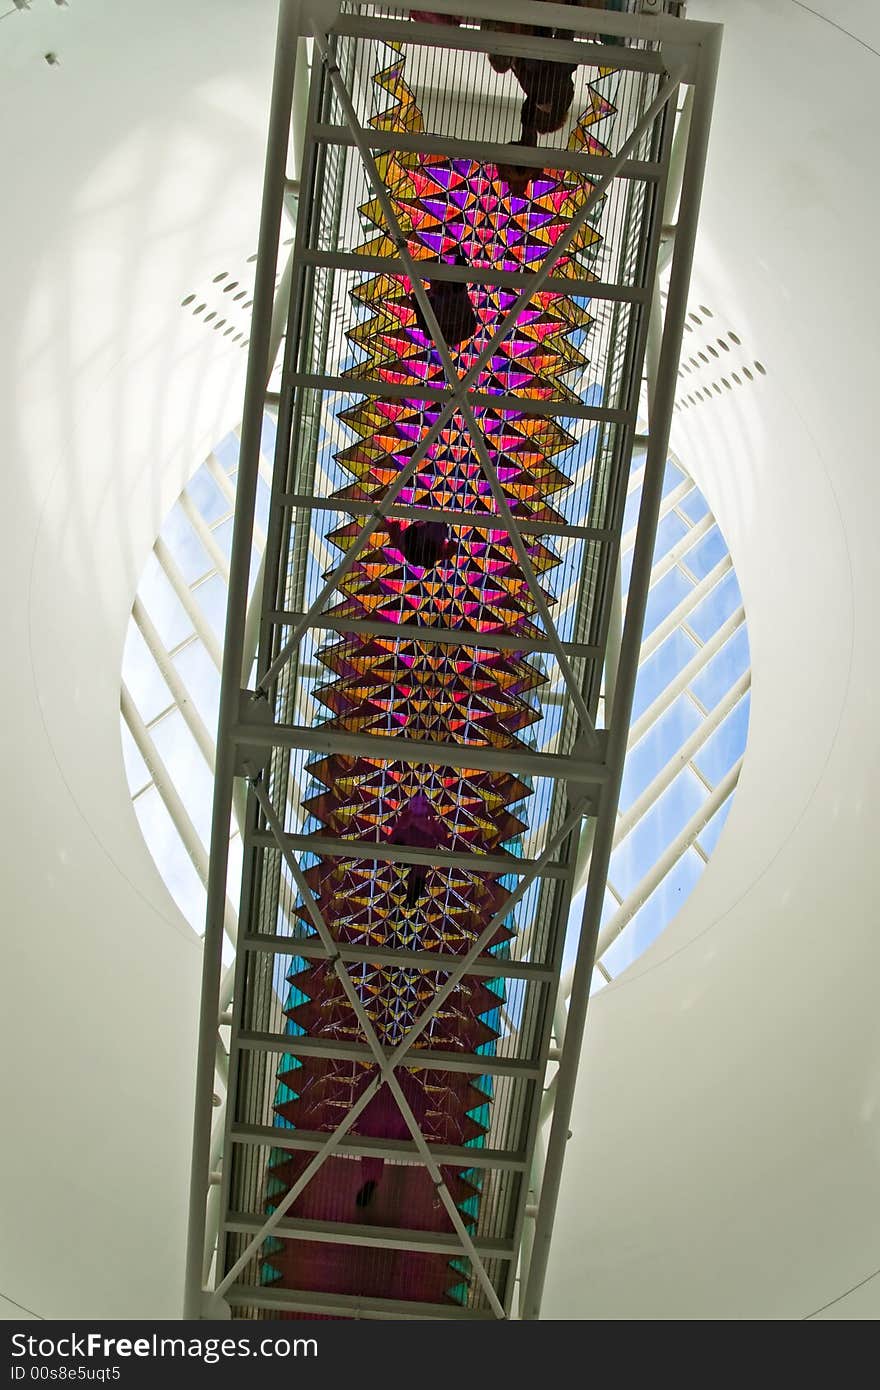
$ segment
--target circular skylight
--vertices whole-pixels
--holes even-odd
[[[654,941],[692,891],[718,840],[731,806],[745,748],[749,713],[749,647],[741,596],[726,543],[703,495],[678,461],[668,460],[615,844],[606,893],[594,989],[618,975]],[[128,632],[122,670],[122,743],[128,780],[141,829],[160,873],[184,916],[199,934],[203,931],[217,712],[239,438],[230,434],[198,469],[166,519],[140,582]],[[265,536],[275,428],[269,416],[265,420],[251,575],[254,581]],[[624,522],[621,587],[625,603],[641,489],[643,456],[635,455]],[[230,938],[233,934],[241,867],[241,841],[237,827],[231,837],[229,892]],[[572,923],[580,922],[581,896],[573,904]],[[565,964],[573,958],[575,931],[571,933]]]

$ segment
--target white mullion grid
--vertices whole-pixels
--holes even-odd
[[[697,651],[691,659],[658,695],[652,703],[633,724],[630,733],[630,740],[633,745],[641,739],[654,722],[661,717],[678,696],[686,690],[712,657],[719,651],[745,621],[744,609],[740,606]],[[696,701],[698,708],[702,708]]]
[[[166,649],[169,657],[173,660],[200,639],[197,634],[193,631],[172,647]]]
[[[218,672],[221,670],[222,659],[219,641],[197,601],[178,564],[166,543],[159,536],[154,545],[154,552],[175,594],[191,622],[196,635],[202,642]]]
[[[161,675],[172,695],[172,704],[170,708],[149,722],[147,727],[151,730],[158,723],[174,708],[179,709],[185,723],[212,773],[214,769],[216,749],[214,741],[171,657],[141,600],[136,597],[132,612],[133,618]]]
[[[746,672],[729,690],[719,703],[668,761],[627,811],[619,816],[614,838],[615,848],[629,835],[680,773],[686,769],[692,770],[711,794],[715,787],[695,765],[694,758],[708,740],[744,698],[750,687],[750,673]]]
[[[174,700],[158,713],[145,722],[145,726],[150,733],[178,709],[177,703]]]
[[[726,554],[713,568],[650,633],[643,639],[639,664],[643,665],[681,624],[683,620],[687,617],[733,567],[730,555]]]
[[[651,586],[656,583],[677,564],[685,575],[696,588],[698,581],[688,573],[680,563],[680,557],[708,532],[715,523],[710,512],[697,523],[691,522],[689,518],[683,517],[688,527],[688,533],[662,556],[658,558],[652,569]],[[561,596],[557,596],[557,626],[563,632],[572,606],[578,596],[580,581],[576,577]],[[668,501],[678,493],[685,495],[694,487],[693,481],[686,477],[669,496]],[[622,542],[621,555],[631,548],[635,537],[635,528],[631,528]],[[677,509],[664,504],[661,510],[661,519],[668,511]],[[551,688],[555,691],[559,684],[558,676],[553,679]],[[647,659],[643,651],[641,660]]]
[[[658,519],[658,523],[663,520],[669,511],[677,508],[679,503],[696,487],[691,477],[685,476],[681,483],[677,484],[664,498],[661,504]],[[631,548],[634,544],[638,521],[622,536],[620,549],[622,553]]]
[[[715,524],[710,512],[696,524],[688,522],[688,531],[656,560],[651,573],[651,583],[652,587],[676,566],[682,571],[691,584],[695,586],[700,580],[687,567],[683,558]]]
[[[229,579],[229,563],[212,530],[200,513],[186,488],[181,494],[179,500],[182,509],[194,532],[206,551],[215,568],[228,586]],[[231,516],[231,512],[218,519],[216,525],[221,525]]]
[[[153,784],[203,886],[207,886],[208,866],[208,853],[195,827],[175,784],[162,759],[127,687],[123,681],[121,695],[121,709],[123,718],[143,760],[151,775]],[[237,935],[237,915],[227,895],[224,922],[225,934],[234,947]]]
[[[735,789],[743,761],[740,757],[647,873],[627,897],[600,933],[596,954],[599,959],[608,949],[694,843]],[[567,979],[568,994],[572,987]]]
[[[215,455],[211,453],[206,460],[204,465],[219,489],[230,505],[230,510],[228,514],[217,521],[211,529],[215,529],[221,525],[234,514],[236,488],[229,476],[225,473]],[[266,535],[255,519],[253,530],[254,547],[260,556],[264,552],[266,543]]]

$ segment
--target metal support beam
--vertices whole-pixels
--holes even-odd
[[[457,968],[461,958],[457,955],[439,952],[417,951],[368,945],[362,946],[348,946],[339,945],[337,949],[340,959],[347,964],[382,964],[407,969],[448,972]],[[555,971],[548,965],[504,957],[485,957],[472,962],[467,974],[489,978],[516,979],[539,982],[553,980]],[[332,955],[317,938],[249,935],[238,939],[238,950],[267,951],[310,959],[327,960]]]
[[[614,706],[609,727],[608,755],[612,770],[610,782],[603,790],[591,859],[563,1053],[556,1079],[556,1096],[533,1246],[523,1305],[523,1317],[533,1319],[539,1317],[583,1038],[628,735],[666,463],[681,344],[695,243],[720,49],[721,28],[711,26],[699,53],[690,135],[685,156],[680,210],[657,374],[657,387],[649,442]]]
[[[539,870],[538,861],[509,854],[491,854],[474,851],[429,850],[398,844],[381,843],[369,840],[340,838],[321,834],[309,835],[284,834],[281,839],[284,846],[294,852],[306,852],[322,857],[336,857],[364,861],[427,865],[442,869],[463,869],[470,873],[497,875],[516,875],[537,871],[541,877],[565,879],[569,872],[565,865],[551,863]],[[267,848],[277,847],[274,835],[258,831],[248,835],[248,843]]]
[[[554,653],[554,646],[547,639],[511,634],[478,632],[474,630],[404,622],[374,621],[365,619],[335,618],[325,613],[308,621],[309,628],[331,631],[343,634],[354,632],[395,641],[472,647],[485,651],[510,651],[520,653]],[[565,655],[576,658],[595,659],[603,654],[597,646],[578,643],[562,642]],[[270,620],[284,626],[295,626],[307,616],[303,613],[281,611],[270,613]]]
[[[208,889],[208,904],[204,944],[185,1284],[185,1316],[195,1320],[201,1313],[213,1089],[229,838],[235,768],[235,749],[227,731],[237,717],[258,469],[284,191],[300,10],[299,0],[280,0],[260,227],[231,554],[227,622],[221,670],[221,689]]]
[[[255,1125],[233,1125],[228,1136],[231,1143],[252,1146],[256,1145],[299,1152],[317,1152],[326,1141],[326,1133]],[[435,1161],[444,1166],[470,1167],[520,1172],[525,1170],[527,1163],[525,1154],[488,1148],[433,1144],[428,1146]],[[355,1136],[344,1140],[338,1146],[339,1154],[354,1158],[371,1157],[386,1160],[418,1163],[418,1152],[411,1141]]]
[[[462,267],[430,259],[419,259],[418,264],[419,274],[422,279],[455,283],[476,284],[533,292],[533,274],[472,265]],[[568,297],[602,301],[647,304],[649,300],[648,292],[637,286],[619,285],[583,275],[550,276],[543,282],[543,291],[563,294]],[[399,258],[378,256],[357,252],[305,250],[301,258],[304,264],[320,268],[336,268],[362,273],[372,271],[387,275],[405,275],[403,263]],[[516,147],[516,158],[520,155],[521,147]]]
[[[436,508],[398,504],[389,508],[385,514],[388,519],[404,519],[424,521],[436,520],[455,526],[482,531],[505,531],[503,519],[494,512],[468,512],[461,509]],[[606,544],[616,544],[617,536],[608,528],[574,525],[543,521],[530,521],[524,518],[517,518],[517,525],[522,534],[535,535],[545,538],[561,537],[594,541]],[[279,499],[284,505],[307,511],[320,511],[371,517],[375,510],[375,504],[348,499],[320,498],[293,493],[284,495]]]
[[[366,134],[370,149],[382,152],[420,152],[493,163],[509,161],[514,157],[518,163],[555,172],[569,172],[593,177],[605,175],[608,157],[589,155],[547,146],[532,147],[421,133],[413,134],[370,129]],[[656,181],[661,175],[661,166],[648,162],[624,158],[620,163],[617,177],[645,182]],[[317,141],[333,146],[352,146],[358,142],[349,125],[318,125],[313,132]]]
[[[436,1319],[462,1321],[479,1321],[494,1320],[495,1314],[488,1310],[454,1307],[449,1304],[432,1304],[348,1295],[328,1294],[244,1284],[230,1284],[224,1290],[222,1296],[230,1307],[254,1307],[276,1312],[303,1312],[317,1315],[358,1319],[389,1320]]]
[[[463,1255],[460,1243],[456,1235],[439,1232],[340,1222],[286,1218],[278,1223],[273,1233],[279,1239],[297,1239],[315,1242],[403,1251],[412,1250],[430,1254],[447,1254],[450,1258]],[[480,1259],[513,1260],[514,1252],[511,1242],[474,1239],[473,1250]],[[226,1231],[249,1234],[260,1229],[264,1218],[243,1213],[231,1213],[223,1223]]]
[[[604,762],[587,760],[583,757],[531,752],[528,748],[500,748],[411,739],[395,735],[352,734],[341,729],[325,726],[317,728],[269,723],[241,722],[231,726],[229,733],[232,742],[244,748],[263,747],[299,748],[312,753],[342,753],[377,761],[402,761],[471,770],[504,771],[534,776],[554,778],[596,786],[605,781],[608,774]],[[246,700],[251,692],[243,692]]]
[[[296,388],[410,401],[459,405],[463,393],[419,381],[393,382],[350,374],[334,374],[311,372],[292,373],[288,385]],[[589,406],[563,396],[550,400],[538,399],[512,393],[498,395],[469,390],[465,395],[473,408],[491,413],[517,410],[525,418],[567,419],[635,426],[636,414],[610,407]],[[411,273],[414,277],[414,293],[421,278],[416,269],[416,262]],[[267,392],[267,402],[278,402],[278,393]]]
[[[601,68],[609,63],[607,47],[581,39],[574,41],[528,34],[519,34],[496,29],[490,31],[429,24],[416,21],[382,19],[381,34],[383,41],[396,40],[414,47],[423,45],[436,49],[482,54],[488,51],[507,56],[542,57],[562,63],[575,63]],[[665,71],[663,55],[656,50],[622,46],[614,53],[614,67],[622,70],[661,73]],[[333,35],[367,39],[377,36],[380,32],[375,18],[344,14],[331,26]],[[565,22],[569,30],[573,19],[569,16]]]
[[[238,1032],[235,1045],[241,1050],[350,1061],[366,1065],[376,1060],[376,1055],[369,1045],[317,1037],[268,1033]],[[395,1066],[409,1066],[431,1070],[449,1071],[473,1075],[506,1076],[529,1080],[541,1076],[541,1066],[536,1060],[500,1057],[475,1053],[442,1051],[419,1047],[408,1062],[398,1062]],[[382,1047],[383,1065],[387,1071],[396,1050]],[[327,946],[329,962],[333,964],[340,959],[338,951]]]

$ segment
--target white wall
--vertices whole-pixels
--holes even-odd
[[[880,291],[874,272],[879,205],[874,129],[878,57],[788,0],[701,0],[688,8],[693,16],[727,23],[693,298],[711,307],[765,366],[767,375],[677,415],[673,443],[700,484],[726,533],[744,596],[753,658],[751,725],[745,766],[733,810],[712,862],[684,909],[652,950],[594,1000],[553,1253],[545,1315],[582,1318],[802,1318],[837,1298],[880,1267],[880,1017],[877,1006],[880,948],[875,869],[878,682],[876,518],[880,499],[875,446]],[[872,6],[853,2],[825,10],[879,48],[880,28]],[[880,1314],[880,1276],[821,1316],[868,1317]]]
[[[239,418],[244,353],[197,323],[179,304],[189,289],[254,250],[274,29],[274,5],[239,5],[236,0],[155,0],[144,6],[81,0],[66,11],[39,0],[31,13],[11,15],[0,27],[3,217],[0,229],[4,331],[0,337],[0,435],[4,484],[0,539],[5,618],[2,741],[3,932],[4,936],[2,1223],[0,1290],[43,1316],[173,1316],[179,1311],[200,948],[156,874],[134,818],[121,761],[118,709],[122,646],[136,583],[163,517],[205,450]],[[41,55],[56,50],[62,65],[51,69]]]

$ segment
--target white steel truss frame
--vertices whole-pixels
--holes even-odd
[[[256,692],[241,692],[251,538],[255,515],[260,426],[267,393],[275,268],[281,208],[288,191],[284,177],[298,37],[305,20],[297,0],[281,0],[230,568],[229,605],[223,659],[202,993],[188,1240],[185,1316],[216,1316],[224,1294],[231,1304],[318,1310],[356,1308],[356,1316],[488,1316],[479,1310],[395,1305],[390,1300],[348,1300],[287,1290],[270,1290],[234,1282],[325,1157],[334,1151],[370,1152],[370,1141],[344,1137],[379,1086],[386,1083],[394,1094],[413,1141],[405,1151],[431,1172],[456,1234],[440,1244],[469,1258],[489,1304],[489,1316],[508,1316],[481,1262],[485,1256],[515,1259],[523,1222],[519,1221],[513,1247],[502,1250],[468,1233],[441,1178],[439,1163],[446,1159],[427,1143],[398,1085],[394,1072],[408,1049],[464,973],[491,973],[491,959],[476,961],[514,902],[542,872],[551,876],[561,868],[552,860],[563,840],[573,844],[572,831],[587,809],[597,809],[589,888],[575,973],[576,994],[586,972],[587,988],[574,999],[553,1092],[556,1096],[548,1153],[521,1316],[537,1317],[562,1160],[559,1135],[568,1125],[599,915],[613,832],[674,396],[676,375],[720,40],[720,26],[695,24],[659,15],[622,15],[590,11],[589,29],[665,44],[664,71],[675,68],[647,115],[614,157],[601,161],[604,176],[593,191],[593,206],[624,169],[631,151],[684,82],[697,92],[683,175],[681,208],[657,378],[658,402],[652,420],[627,614],[619,659],[614,711],[608,730],[598,733],[542,594],[521,535],[529,531],[514,520],[474,413],[475,379],[533,294],[551,279],[554,262],[569,246],[592,207],[582,210],[521,294],[479,361],[459,380],[398,227],[395,237],[404,273],[411,275],[417,300],[432,330],[452,389],[432,427],[306,613],[287,614],[294,627],[282,647],[262,669]],[[264,763],[260,749],[309,746],[306,735],[316,732],[265,723],[242,710],[242,697],[266,696],[306,630],[322,624],[321,607],[365,546],[378,523],[394,513],[396,499],[455,409],[463,414],[497,507],[492,527],[507,530],[545,627],[546,644],[552,648],[581,723],[581,741],[571,757],[558,757],[551,771],[548,754],[516,756],[516,767],[590,787],[589,798],[582,789],[558,831],[528,868],[520,860],[513,871],[521,876],[518,886],[466,956],[450,958],[450,975],[402,1044],[388,1055],[375,1037],[344,964],[353,952],[338,946],[311,895],[293,850],[295,837],[285,835],[260,774]],[[213,1184],[217,1144],[211,1142],[210,1111],[218,1020],[229,1021],[221,1002],[220,951],[229,831],[236,777],[248,776],[252,792],[249,806],[259,809],[307,908],[326,958],[332,962],[361,1026],[378,1074],[334,1133],[313,1136],[270,1130],[271,1144],[312,1149],[315,1157],[269,1218],[238,1221],[241,1234],[255,1233],[231,1268],[219,1275],[213,1290],[205,1289],[206,1197]],[[322,16],[309,23],[343,109],[347,96],[325,33],[364,23],[364,35],[385,33],[392,21],[346,15],[330,26]],[[376,736],[351,736],[351,751],[368,751],[367,755],[420,758],[450,766],[456,750],[449,743],[404,749],[400,739],[390,739],[395,751],[380,752]],[[571,27],[572,9],[531,0],[508,0],[504,15]],[[348,135],[374,176],[375,133],[363,131],[348,100]],[[284,1222],[286,1237],[361,1239],[350,1227],[316,1234],[315,1223]],[[256,938],[244,930],[236,970],[253,950],[289,950],[290,938]],[[457,31],[416,33],[434,26],[399,25],[410,39],[456,47]],[[266,1143],[267,1137],[227,1121],[227,1142]],[[504,962],[504,974],[524,976],[534,968],[529,961]],[[290,402],[295,383],[283,375],[279,408]],[[368,1243],[391,1242],[395,1249],[407,1233],[385,1232]],[[468,748],[462,764],[474,768],[487,749]],[[477,16],[492,16],[493,0],[478,0],[471,8]],[[621,49],[628,62],[620,65],[654,71],[653,62],[629,62],[629,54],[642,50]],[[458,0],[434,0],[434,9],[453,13]],[[540,1074],[549,1056],[549,1030],[538,1064]],[[506,1162],[528,1165],[529,1157],[506,1155]],[[391,229],[395,227],[391,206],[382,209]],[[566,901],[571,902],[571,871],[567,872]],[[416,862],[400,846],[400,862]],[[466,30],[464,47],[479,45]],[[268,1040],[274,1050],[291,1040]],[[481,1070],[491,1070],[489,1059],[481,1058]],[[548,57],[558,41],[546,41]],[[374,191],[382,190],[381,180],[374,177]],[[608,49],[598,50],[609,66]]]

